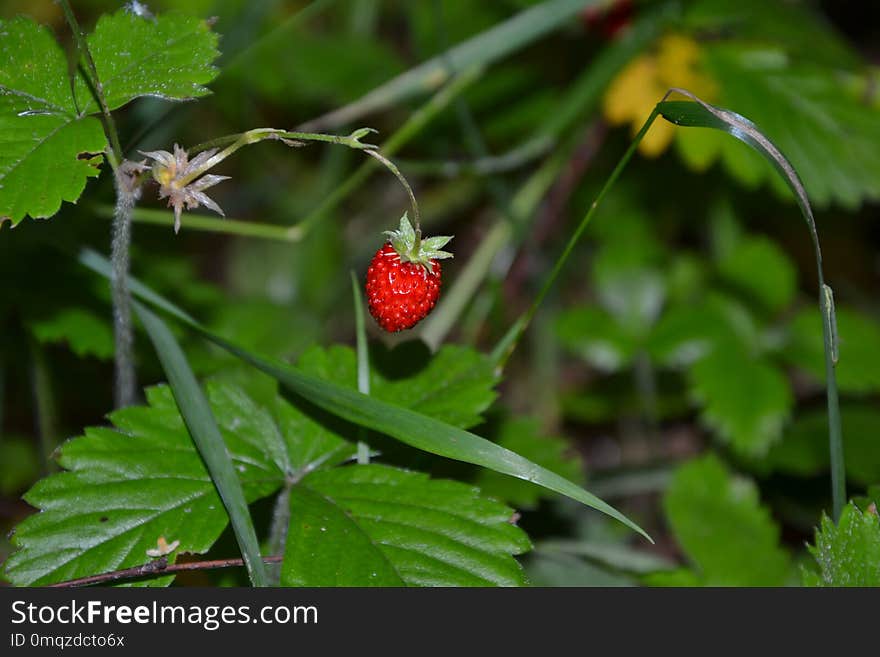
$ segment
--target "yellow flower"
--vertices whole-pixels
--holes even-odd
[[[700,47],[696,42],[686,36],[671,34],[661,39],[654,52],[639,56],[621,71],[609,86],[603,100],[603,112],[606,119],[612,125],[630,124],[634,136],[647,119],[656,104],[671,87],[681,87],[690,90],[700,97],[711,101],[717,92],[714,82],[699,70]],[[640,143],[639,150],[644,156],[655,157],[662,153],[672,141],[676,127],[665,121],[656,121]]]

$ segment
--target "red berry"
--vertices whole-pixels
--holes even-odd
[[[441,264],[435,259],[429,260],[430,272],[428,267],[412,262],[404,262],[389,241],[377,251],[367,271],[366,290],[370,312],[380,326],[388,332],[395,332],[411,328],[426,316],[434,306],[439,296],[441,284]]]
[[[426,316],[434,306],[439,296],[441,283],[441,268],[439,260],[454,257],[451,253],[441,250],[453,237],[439,236],[422,239],[420,230],[415,229],[404,213],[398,230],[385,231],[389,241],[375,254],[367,273],[366,290],[370,313],[385,331],[395,332],[411,328]]]

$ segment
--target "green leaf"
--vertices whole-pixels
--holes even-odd
[[[109,415],[116,428],[92,428],[62,446],[59,462],[67,471],[42,479],[24,496],[27,501],[42,511],[25,519],[16,529],[13,542],[19,549],[5,562],[5,574],[15,585],[40,585],[149,563],[146,550],[156,548],[158,537],[181,542],[171,559],[182,553],[204,554],[216,540],[229,521],[220,498],[180,416],[170,388],[162,386],[147,389],[148,406],[130,407]],[[221,422],[221,432],[248,502],[273,493],[284,481],[285,472],[271,457],[278,434],[252,432],[252,423]],[[230,400],[236,397],[222,386],[208,384],[207,393],[214,411],[220,418],[224,407],[232,418],[245,418],[252,409],[247,406],[237,408],[240,414],[230,413]],[[172,578],[155,579],[155,584],[168,584]]]
[[[4,35],[0,44],[0,219],[9,218],[15,226],[27,215],[37,218],[49,217],[57,213],[63,201],[75,202],[83,191],[87,177],[96,177],[107,140],[98,119],[83,116],[78,110],[71,94],[67,59],[47,28],[39,26],[27,18],[20,17],[9,21],[0,21],[0,32]]]
[[[700,587],[703,583],[699,575],[691,569],[684,568],[667,571],[662,571],[648,574],[641,579],[646,586],[661,587]]]
[[[499,503],[480,497],[477,489],[454,481],[431,480],[424,474],[374,464],[351,466],[310,474],[290,490],[291,517],[281,575],[281,584],[297,586],[480,586],[491,585],[514,586],[525,584],[522,569],[511,555],[523,553],[531,547],[526,535],[511,522],[512,510]]]
[[[647,345],[651,356],[666,366],[679,368],[691,365],[717,349],[729,348],[752,349],[757,345],[757,328],[754,319],[746,308],[734,300],[718,294],[714,294],[695,302],[670,306],[660,319],[648,338]]]
[[[593,262],[593,275],[600,303],[620,324],[630,334],[637,337],[646,333],[660,314],[666,295],[665,281],[656,267],[656,254],[652,240],[619,241],[605,245]]]
[[[584,478],[582,460],[573,450],[569,442],[560,437],[541,435],[538,421],[530,418],[510,418],[501,422],[494,440],[500,445],[574,482],[582,483]],[[484,494],[506,502],[519,509],[534,509],[540,500],[548,495],[546,490],[531,483],[515,479],[484,469],[477,476],[475,483]]]
[[[816,7],[803,3],[774,3],[763,0],[700,0],[687,5],[682,18],[687,27],[699,33],[725,34],[733,33],[752,42],[778,44],[799,59],[805,59],[843,69],[855,68],[860,65],[858,54],[846,39]]]
[[[701,418],[726,442],[736,451],[746,456],[762,456],[781,437],[784,424],[790,415],[794,400],[787,378],[774,366],[749,356],[747,352],[732,347],[717,349],[694,365],[691,371],[692,393],[702,407]]]
[[[249,512],[246,499],[231,458],[207,399],[197,381],[182,350],[165,323],[138,303],[134,303],[134,307],[153,344],[168,380],[178,407],[198,451],[205,463],[229,516],[230,521],[252,584],[256,586],[268,586],[268,581],[252,519]],[[284,452],[277,449],[269,453],[276,457]]]
[[[141,96],[150,96],[170,100],[185,100],[204,96],[211,92],[203,85],[212,81],[219,73],[212,63],[219,55],[217,48],[218,36],[212,32],[208,21],[176,13],[162,14],[153,19],[141,18],[123,9],[113,14],[104,14],[99,18],[94,31],[87,39],[107,104],[112,111]],[[82,115],[101,111],[84,79],[78,76],[74,90]]]
[[[748,237],[740,240],[718,263],[718,269],[722,278],[758,302],[765,308],[772,311],[782,310],[791,304],[797,291],[797,273],[794,265],[778,245],[765,237]]]
[[[862,394],[880,391],[880,323],[871,317],[854,309],[839,306],[837,310],[838,360],[835,370],[838,384],[842,392]],[[824,383],[822,317],[813,310],[805,309],[796,315],[791,324],[789,342],[784,352],[787,361],[808,373],[818,383]]]
[[[425,362],[427,353],[373,353],[374,360],[391,361],[391,366],[406,360],[411,367],[387,375],[373,361],[370,377],[370,396],[406,408],[410,408],[455,426],[468,428],[481,422],[483,412],[490,406],[496,395],[494,388],[496,377],[488,358],[473,349],[447,344]],[[336,345],[326,349],[314,347],[306,351],[299,360],[298,367],[307,373],[357,390],[356,354],[350,347]]]
[[[712,78],[719,83],[722,103],[753,120],[771,140],[786,153],[803,180],[806,189],[815,204],[825,206],[834,201],[848,207],[857,207],[862,201],[880,197],[880,155],[872,146],[880,136],[880,111],[862,100],[841,78],[838,68],[797,62],[776,47],[767,48],[748,43],[727,42],[708,46],[702,61]],[[729,172],[749,185],[773,180],[769,169],[754,158],[743,167],[727,166]],[[725,145],[721,143],[719,151],[726,151]]]
[[[340,418],[385,434],[405,444],[433,454],[484,467],[543,486],[611,516],[646,538],[651,539],[638,525],[618,511],[592,494],[561,476],[485,439],[425,415],[366,396],[336,383],[311,376],[284,363],[255,355],[209,332],[186,313],[139,282],[131,278],[128,285],[135,295],[166,312],[222,348],[277,380],[294,394]],[[90,250],[82,250],[79,260],[82,264],[105,276],[110,276],[111,268],[108,261]]]
[[[695,568],[701,584],[711,586],[780,586],[786,581],[790,567],[788,554],[780,547],[778,527],[774,524],[767,510],[760,504],[757,488],[752,481],[732,474],[713,454],[686,463],[677,470],[663,500],[663,507],[676,540]]]
[[[824,410],[819,409],[800,414],[786,431],[782,440],[771,448],[760,466],[769,470],[802,476],[813,476],[826,471],[829,466],[829,454],[827,442],[827,414]],[[847,476],[857,483],[868,485],[880,481],[880,451],[878,447],[878,429],[880,425],[880,409],[870,403],[850,404],[841,406],[841,420],[845,437],[844,448]]]
[[[291,391],[329,412],[351,422],[386,434],[406,444],[430,453],[488,468],[515,477],[538,484],[607,514],[648,538],[642,529],[614,508],[570,481],[504,448],[474,434],[466,432],[422,414],[369,397],[327,381],[309,376],[283,363],[267,360],[244,351],[218,337],[205,335],[211,340],[275,378]]]
[[[804,585],[820,587],[880,587],[880,519],[875,506],[863,512],[851,501],[844,509],[836,526],[830,518],[823,515],[820,527],[816,532],[815,545],[807,547],[818,564],[818,571],[806,568],[802,572]]]
[[[108,322],[90,311],[79,308],[67,308],[56,313],[50,318],[33,322],[31,327],[36,338],[42,343],[53,343],[66,342],[74,353],[80,357],[94,356],[103,360],[112,358],[114,351],[113,334]]]

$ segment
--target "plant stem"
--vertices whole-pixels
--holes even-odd
[[[823,337],[826,372],[826,389],[829,427],[829,445],[831,472],[832,501],[833,517],[837,523],[846,503],[846,476],[839,402],[835,371],[837,357],[835,317],[831,289],[825,284],[821,264],[821,255],[818,250],[818,239],[816,245],[819,268],[820,298],[820,307],[823,318]]]
[[[352,135],[344,136],[330,134],[298,132],[272,128],[256,128],[245,132],[227,135],[199,144],[188,149],[188,153],[193,154],[213,148],[228,146],[232,149],[221,158],[218,153],[219,161],[243,146],[270,139],[278,140],[309,141],[330,143],[347,146],[357,150],[367,150],[376,149],[375,145],[360,142],[358,137]],[[207,169],[213,166],[218,162],[213,162]]]
[[[216,218],[204,215],[192,214],[187,217],[187,228],[194,230],[265,239],[281,242],[294,243],[301,241],[302,235],[297,226],[284,226],[225,218]],[[174,223],[174,214],[170,211],[135,207],[131,214],[132,222],[137,223],[171,227]],[[94,205],[93,210],[96,215],[107,218],[113,218],[114,212],[112,207],[104,205]]]
[[[404,124],[381,145],[379,150],[387,157],[391,157],[415,136],[432,120],[449,105],[451,101],[466,89],[482,75],[482,69],[472,69],[456,77],[439,91],[426,103],[410,116]],[[376,166],[373,162],[368,161],[364,163],[323,200],[321,204],[297,224],[304,233],[352,194],[359,186],[365,182]]]
[[[492,358],[498,368],[502,368],[513,351],[549,291],[558,277],[584,231],[607,193],[617,180],[634,153],[643,138],[659,114],[659,110],[656,106],[605,183],[566,245],[562,253],[556,261],[554,266],[528,310],[516,321],[492,352]]]
[[[113,267],[113,274],[111,279],[115,348],[114,360],[115,368],[114,400],[116,408],[121,408],[134,403],[136,396],[136,376],[133,357],[133,331],[131,315],[131,296],[128,287],[128,277],[130,262],[130,252],[132,212],[141,189],[129,179],[127,174],[121,169],[117,169],[114,173],[116,200],[112,225],[111,260]]]
[[[351,271],[351,277],[355,318],[357,358],[357,379],[358,391],[366,395],[370,395],[370,374],[369,355],[365,322],[363,301],[359,282],[355,272]],[[357,464],[368,464],[370,460],[370,451],[366,440],[368,431],[363,427],[359,427],[359,439],[357,445]]]
[[[75,579],[48,585],[51,588],[74,588],[138,578],[163,576],[180,572],[204,570],[232,567],[244,567],[244,562],[242,558],[236,558],[169,564],[166,557],[161,557],[144,565]],[[283,555],[261,557],[263,562],[269,564],[282,563]]]
[[[420,215],[418,204],[414,192],[406,179],[395,164],[378,152],[372,151],[365,151],[367,155],[372,157],[384,165],[399,181],[405,189],[408,195],[413,211],[413,216],[411,220],[416,236],[416,248],[418,248],[418,243],[421,238]]]
[[[290,516],[290,491],[292,486],[292,482],[287,482],[277,497],[273,510],[270,532],[266,551],[274,554],[283,553],[285,548]],[[275,565],[265,568],[269,586],[277,586],[280,582],[280,567]]]
[[[97,72],[96,66],[84,35],[78,23],[68,0],[58,0],[74,37],[78,52],[86,62],[91,78],[91,90],[102,113],[104,128],[112,149],[112,157],[108,158],[114,171],[123,160],[123,153],[114,121],[103,93],[103,87]]]
[[[133,337],[130,306],[131,300],[127,285],[131,231],[131,212],[139,195],[139,187],[134,186],[121,169],[124,157],[115,123],[103,93],[103,86],[86,39],[78,23],[68,0],[59,0],[61,6],[74,37],[79,55],[85,60],[89,73],[86,77],[94,97],[102,113],[103,126],[111,147],[107,158],[113,170],[117,201],[112,228],[111,247],[111,257],[113,264],[113,274],[111,285],[114,311],[115,369],[116,377],[114,395],[117,408],[130,404],[135,400],[135,372],[133,360]]]

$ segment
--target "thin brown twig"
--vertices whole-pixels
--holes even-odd
[[[49,585],[50,588],[72,588],[81,587],[127,579],[155,576],[162,576],[179,572],[244,566],[243,558],[234,558],[169,564],[166,557],[161,557],[143,565],[125,569],[69,580]],[[263,561],[267,563],[279,563],[283,560],[283,556],[263,556]]]

